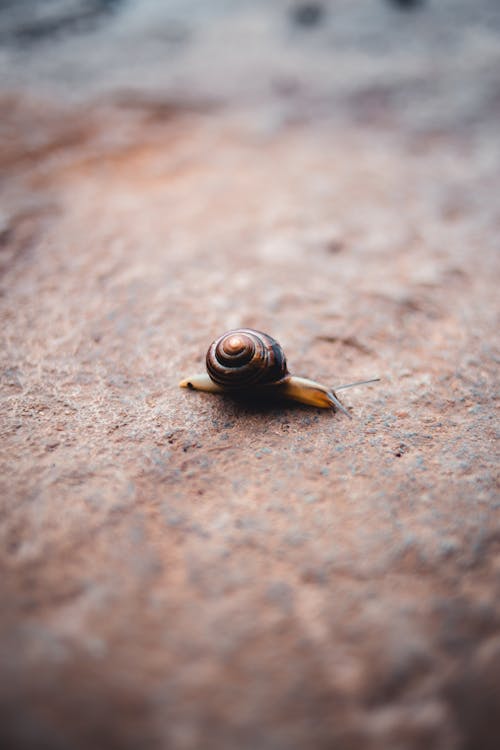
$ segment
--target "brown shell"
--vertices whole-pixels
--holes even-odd
[[[277,341],[265,333],[251,329],[242,328],[228,331],[214,341],[207,350],[206,361],[207,371],[212,381],[221,386],[228,389],[245,389],[261,385],[265,385],[282,381],[288,376],[285,354]]]

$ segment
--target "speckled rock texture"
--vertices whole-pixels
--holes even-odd
[[[400,3],[336,0],[327,3],[259,2],[24,2],[0,6],[1,251],[0,634],[0,747],[18,750],[497,750],[500,746],[500,513],[495,446],[495,389],[499,358],[500,8],[495,0]],[[206,347],[215,336],[239,324],[265,330],[282,342],[292,371],[333,385],[380,375],[381,383],[341,393],[354,418],[299,406],[248,403],[178,389],[179,378],[202,369]]]

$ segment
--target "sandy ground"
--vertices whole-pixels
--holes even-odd
[[[0,617],[0,735],[2,748],[57,750],[143,749],[208,750],[498,750],[500,738],[500,513],[495,446],[495,388],[499,362],[500,10],[494,0],[428,2],[406,11],[384,2],[161,3],[47,2],[43,10],[28,1],[0,5],[2,215],[0,219],[1,410],[0,477],[2,611]],[[204,353],[213,337],[240,324],[265,330],[282,342],[292,371],[333,385],[379,374],[381,383],[342,393],[354,419],[312,408],[248,403],[178,389],[179,378],[203,368]]]

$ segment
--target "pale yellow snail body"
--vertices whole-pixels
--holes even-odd
[[[338,399],[333,389],[311,380],[291,375],[288,371],[285,354],[277,341],[268,335],[252,329],[242,328],[227,332],[212,342],[207,352],[206,359],[207,372],[183,379],[180,383],[181,387],[213,393],[230,392],[236,394],[263,393],[317,407],[338,410],[351,417],[347,410]],[[378,379],[357,382],[337,387],[337,390],[374,381]]]

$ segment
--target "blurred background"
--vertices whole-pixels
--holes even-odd
[[[433,127],[463,127],[491,113],[497,99],[499,7],[495,0],[440,0],[386,0],[303,2],[296,0],[237,2],[189,0],[185,2],[145,0],[47,0],[43,2],[1,2],[1,29],[3,89],[30,92],[39,96],[57,96],[75,104],[97,99],[126,102],[133,99],[199,101],[251,107],[259,103],[274,104],[273,116],[310,113],[352,117],[356,122],[396,118],[416,132]]]

